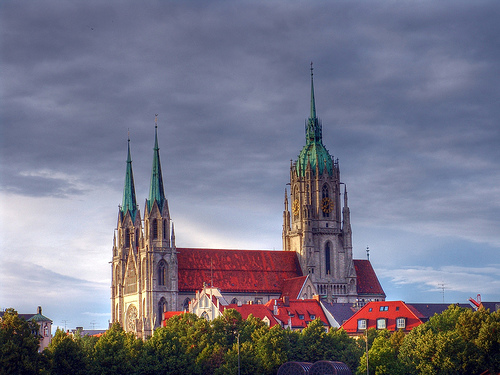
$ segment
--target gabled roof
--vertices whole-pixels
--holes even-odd
[[[308,275],[304,276],[301,276],[284,280],[283,285],[282,293],[280,298],[284,297],[285,296],[289,297],[291,299],[298,299],[300,295],[300,293],[304,285],[304,284],[308,277]]]
[[[377,328],[377,319],[386,319],[386,328],[390,331],[397,331],[396,320],[398,318],[405,318],[405,330],[408,331],[423,323],[421,316],[412,309],[411,309],[402,301],[378,301],[376,302],[370,302],[363,307],[342,325],[342,327],[346,332],[351,334],[364,332],[364,328],[361,332],[358,329],[358,320],[366,320],[366,328]]]
[[[357,293],[360,295],[369,295],[373,294],[378,295],[383,295],[385,298],[385,294],[379,281],[374,270],[373,269],[369,260],[365,260],[355,259],[353,261],[357,277]]]
[[[179,277],[178,287],[180,292],[193,292],[197,290],[204,284],[214,285],[223,292],[263,292],[280,294],[285,280],[303,275],[295,252],[285,251],[245,250],[205,249],[183,248],[177,248],[178,267]]]
[[[339,325],[341,325],[354,315],[357,310],[354,308],[352,303],[329,303],[324,300],[323,299],[322,303],[324,307],[333,317]]]
[[[324,313],[319,301],[315,299],[294,300],[290,299],[286,303],[282,300],[278,299],[274,299],[265,304],[273,312],[273,316],[281,321],[284,326],[291,324],[291,329],[304,329],[309,323],[319,317],[325,326],[329,326],[328,319]],[[277,304],[277,314],[274,314],[274,305]]]
[[[241,315],[242,319],[246,320],[250,314],[262,320],[269,319],[269,326],[272,327],[276,325],[281,323],[273,316],[272,312],[267,305],[259,304],[245,304],[241,305],[231,304],[226,306],[225,305],[225,309],[234,309],[238,311]]]

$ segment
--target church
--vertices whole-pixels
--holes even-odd
[[[176,246],[174,228],[164,190],[156,123],[149,195],[145,202],[143,218],[137,204],[129,139],[125,179],[122,203],[119,207],[117,225],[113,239],[111,301],[112,322],[119,322],[127,332],[133,332],[139,337],[151,336],[155,328],[160,326],[164,312],[186,310],[198,291],[209,285],[219,290],[226,300],[233,304],[264,304],[283,295],[291,280],[306,276],[307,282],[300,289],[300,298],[307,299],[316,295],[332,303],[346,303],[361,306],[368,302],[385,300],[385,294],[371,265],[369,260],[352,259],[352,235],[346,185],[340,179],[339,161],[334,159],[324,145],[322,137],[322,124],[317,117],[314,93],[313,71],[311,66],[311,88],[310,113],[305,125],[305,143],[296,160],[290,164],[290,191],[285,190],[282,233],[283,251],[181,248]]]

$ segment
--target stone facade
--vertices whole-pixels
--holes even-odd
[[[165,311],[188,310],[190,302],[204,285],[219,289],[228,303],[249,303],[264,304],[281,296],[288,280],[309,274],[308,283],[304,292],[310,299],[316,293],[330,302],[357,303],[384,299],[385,295],[372,268],[368,261],[352,260],[352,237],[346,187],[341,181],[338,160],[334,160],[322,143],[322,126],[316,115],[313,79],[311,68],[311,112],[306,124],[306,143],[297,160],[290,165],[290,197],[285,190],[285,208],[283,214],[283,251],[195,249],[176,248],[174,230],[164,192],[156,126],[152,169],[149,195],[145,203],[143,221],[136,199],[129,139],[125,184],[122,204],[119,209],[113,245],[111,298],[112,310],[112,322],[118,322],[129,332],[133,332],[139,337],[148,337],[160,324]]]
[[[300,153],[297,161],[290,166],[290,208],[287,194],[285,190],[285,209],[283,215],[283,250],[297,252],[303,274],[309,274],[319,293],[337,302],[357,302],[356,274],[353,263],[352,250],[352,236],[346,186],[341,183],[339,164],[329,153],[322,141],[322,124],[316,116],[312,70],[311,71],[311,112],[306,124],[306,144]]]

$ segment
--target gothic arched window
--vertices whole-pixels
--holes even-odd
[[[159,263],[158,270],[158,285],[160,285],[162,286],[166,285],[167,273],[167,268],[166,264],[163,261]]]
[[[189,309],[190,298],[186,298],[183,303],[183,310],[186,311]]]
[[[233,298],[231,301],[231,304],[238,304],[238,302],[237,298]]]
[[[129,248],[130,244],[130,232],[129,228],[126,228],[125,231],[125,241],[124,246],[125,248]]]
[[[164,314],[162,314],[168,310],[167,302],[163,296],[158,303],[158,318],[157,320],[159,321],[160,325],[164,318]]]
[[[153,235],[153,239],[157,239],[158,237],[158,226],[157,219],[153,219],[152,224]]]
[[[165,239],[166,239],[167,233],[167,221],[165,220],[162,221],[163,225],[162,238]]]
[[[325,273],[327,274],[331,274],[331,261],[330,246],[330,242],[327,242],[325,246]]]

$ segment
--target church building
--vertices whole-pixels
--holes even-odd
[[[369,261],[352,259],[352,236],[346,186],[340,179],[339,161],[333,158],[323,144],[321,123],[317,117],[314,93],[313,71],[311,66],[311,90],[310,113],[305,125],[306,143],[295,162],[290,165],[290,192],[285,191],[282,238],[283,251],[180,248],[176,246],[174,229],[164,191],[156,124],[149,195],[144,204],[144,217],[142,217],[136,199],[129,138],[123,199],[119,209],[113,244],[111,300],[112,310],[112,322],[120,322],[126,331],[133,332],[139,337],[151,336],[155,328],[160,327],[164,311],[188,310],[190,301],[206,286],[217,288],[225,299],[232,304],[264,304],[285,294],[290,281],[308,275],[307,282],[301,290],[300,298],[307,299],[317,295],[330,302],[346,303],[361,306],[370,301],[383,301],[385,294]]]

